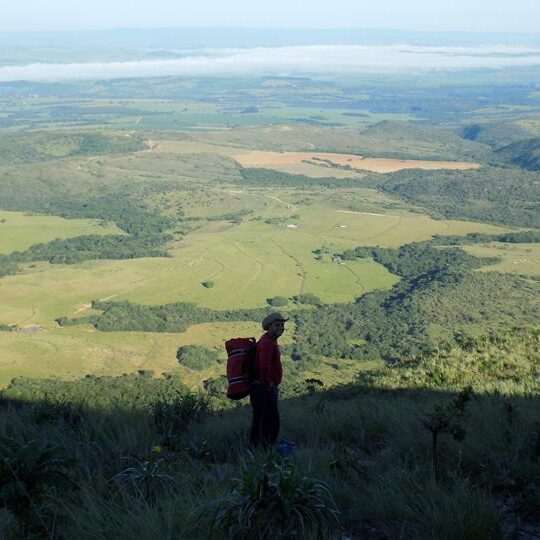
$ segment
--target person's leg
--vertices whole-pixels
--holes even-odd
[[[265,389],[264,404],[265,404],[263,413],[262,428],[262,436],[265,446],[271,446],[276,444],[280,427],[280,419],[278,407],[278,392],[277,388]]]
[[[250,401],[252,409],[252,422],[250,436],[250,442],[253,447],[257,446],[263,442],[263,426],[265,406],[265,391],[261,384],[253,384],[250,393]]]

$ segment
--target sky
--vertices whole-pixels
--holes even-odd
[[[273,28],[382,28],[437,31],[521,32],[540,33],[540,0],[303,0],[188,0],[0,0],[0,31],[89,29],[171,27],[250,27]]]

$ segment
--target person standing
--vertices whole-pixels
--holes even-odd
[[[255,447],[259,446],[270,447],[276,443],[280,427],[280,420],[278,404],[279,385],[282,379],[282,366],[279,346],[277,342],[285,329],[284,323],[289,320],[276,311],[264,318],[262,322],[262,327],[265,332],[258,341],[256,351],[254,380],[251,387],[250,396],[250,401],[253,413],[250,440],[251,445]]]

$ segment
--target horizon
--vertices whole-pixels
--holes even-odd
[[[370,29],[401,29],[409,31],[535,33],[540,31],[540,4],[534,0],[516,0],[510,4],[503,0],[478,0],[472,3],[467,0],[457,0],[451,5],[442,0],[433,0],[428,3],[422,0],[381,0],[375,5],[347,0],[336,0],[331,4],[323,0],[312,0],[308,5],[281,0],[253,5],[245,0],[232,0],[225,5],[215,0],[201,0],[195,5],[179,6],[172,0],[155,0],[150,8],[144,0],[112,2],[97,0],[91,5],[80,0],[22,0],[15,4],[0,0],[0,7],[4,7],[0,32],[50,31],[69,30],[76,31],[126,28],[139,29],[164,28],[200,28],[329,29],[343,30],[359,28]]]
[[[181,25],[174,24],[170,25],[148,26],[109,26],[31,29],[26,28],[18,29],[0,29],[0,35],[7,34],[50,34],[80,32],[88,33],[97,32],[149,31],[194,30],[199,31],[208,30],[213,31],[227,30],[250,31],[275,31],[326,32],[341,31],[352,32],[387,33],[450,34],[487,35],[527,35],[538,36],[538,31],[534,30],[496,29],[487,29],[477,30],[458,28],[450,28],[442,30],[421,28],[413,28],[389,26],[288,26],[271,26],[253,25],[245,26],[223,25]]]

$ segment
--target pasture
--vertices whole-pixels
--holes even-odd
[[[33,215],[20,212],[10,212],[0,210],[0,253],[6,254],[16,251],[22,251],[35,244],[47,242],[59,238],[64,239],[84,235],[98,235],[123,234],[113,223],[104,223],[98,220],[78,219],[66,219],[54,216]]]
[[[0,314],[0,324],[31,325],[55,328],[54,318],[82,313],[81,309],[93,299],[127,300],[152,305],[184,301],[215,309],[251,308],[265,306],[267,298],[279,295],[289,297],[303,292],[317,294],[324,302],[348,302],[371,290],[390,287],[397,280],[384,267],[370,260],[349,261],[345,264],[332,263],[331,254],[360,245],[377,245],[393,247],[410,242],[428,239],[432,234],[465,234],[469,232],[500,232],[504,229],[488,225],[456,221],[438,221],[421,214],[385,214],[339,210],[321,205],[299,206],[271,194],[267,199],[268,205],[257,215],[236,226],[222,221],[210,221],[170,247],[171,257],[90,261],[74,265],[53,265],[41,263],[26,266],[23,273],[3,278],[0,284],[3,308]],[[329,251],[317,261],[313,251],[322,247]],[[211,289],[204,288],[200,283],[209,279],[216,285]],[[266,223],[271,218],[278,221]]]
[[[483,245],[471,245],[463,246],[465,250],[473,255],[480,257],[498,257],[500,261],[492,265],[481,268],[481,271],[495,271],[520,275],[533,276],[540,276],[540,244],[534,244],[490,243]]]
[[[314,293],[326,302],[348,302],[368,290],[390,287],[398,279],[372,260],[348,261],[343,265],[331,261],[331,253],[361,244],[392,246],[427,238],[433,234],[463,234],[473,231],[496,232],[504,229],[491,226],[457,221],[437,221],[418,213],[386,214],[346,211],[318,204],[302,206],[289,201],[290,192],[263,195],[259,190],[234,195],[264,204],[255,211],[260,218],[235,225],[221,221],[209,222],[171,246],[171,257],[113,261],[88,261],[75,265],[54,265],[38,263],[26,267],[22,274],[3,278],[0,282],[2,305],[0,323],[19,325],[20,331],[0,333],[0,385],[6,384],[15,376],[77,378],[87,373],[116,375],[141,369],[154,370],[156,374],[177,369],[186,383],[195,387],[203,380],[221,372],[224,367],[219,365],[200,372],[179,366],[174,356],[179,345],[200,345],[221,350],[224,339],[238,335],[260,335],[259,323],[218,323],[195,325],[182,334],[118,333],[99,332],[89,325],[61,328],[54,321],[55,317],[92,315],[89,304],[92,299],[128,300],[148,304],[188,301],[216,309],[229,309],[264,306],[268,297],[279,295],[290,296],[303,292]],[[324,361],[311,375],[329,380],[340,381],[353,375],[354,365],[335,371],[331,361]],[[207,279],[215,282],[213,289],[206,289],[200,283]],[[284,221],[266,224],[265,218],[278,216]],[[313,249],[328,248],[317,261]],[[290,340],[291,328],[283,342]]]

